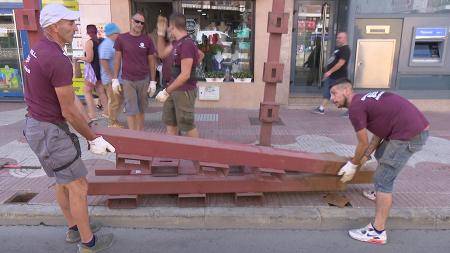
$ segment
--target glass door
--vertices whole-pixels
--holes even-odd
[[[21,67],[20,62],[20,52],[18,36],[14,21],[13,14],[0,14],[0,97],[23,96]]]
[[[292,78],[291,83],[291,93],[308,92],[314,92],[318,91],[322,84],[321,80],[322,78],[324,65],[330,49],[330,40],[332,37],[332,16],[331,12],[332,8],[332,2],[322,1],[298,1],[296,5],[296,14],[293,21],[298,25],[294,27],[293,40],[293,55],[295,55],[291,66],[293,67],[291,74]]]

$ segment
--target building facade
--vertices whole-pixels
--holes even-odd
[[[335,40],[337,32],[343,31],[347,32],[352,54],[348,66],[349,77],[357,90],[383,89],[395,91],[408,97],[422,99],[433,98],[450,99],[450,43],[448,38],[450,31],[450,0],[382,0],[378,1],[358,0],[313,0],[309,1],[297,0],[285,0],[285,12],[289,13],[289,33],[282,36],[280,61],[285,65],[282,83],[277,84],[277,102],[283,105],[289,105],[289,97],[320,96],[322,73],[336,46]],[[272,0],[223,0],[219,1],[197,0],[77,0],[81,14],[80,23],[80,38],[72,46],[72,54],[82,53],[83,41],[87,39],[85,31],[86,24],[95,24],[101,29],[103,25],[109,22],[116,22],[124,33],[128,31],[131,17],[137,11],[142,12],[146,19],[146,30],[149,36],[155,36],[156,17],[160,14],[168,16],[174,11],[186,14],[188,30],[206,56],[196,73],[199,80],[199,95],[197,105],[201,107],[220,108],[258,108],[264,93],[264,84],[262,80],[264,62],[267,60],[269,35],[267,31],[268,13],[272,8]],[[238,77],[251,77],[251,83],[243,82]]]

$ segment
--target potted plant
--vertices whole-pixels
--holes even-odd
[[[247,71],[242,71],[244,72],[236,72],[232,74],[234,81],[234,82],[239,83],[250,83],[252,81],[253,75],[251,72]]]
[[[205,74],[205,78],[207,82],[223,82],[224,80],[224,73],[219,71],[215,71],[213,72],[206,72]]]

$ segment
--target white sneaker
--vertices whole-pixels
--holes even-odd
[[[378,234],[374,229],[371,223],[365,227],[358,229],[349,230],[349,236],[354,239],[357,240],[374,244],[386,244],[387,240],[387,235],[386,231],[381,232],[383,233]]]
[[[376,199],[376,192],[371,190],[366,190],[362,192],[363,196],[373,201],[377,200]]]

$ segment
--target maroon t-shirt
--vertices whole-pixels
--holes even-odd
[[[408,140],[415,136],[425,129],[429,124],[424,115],[410,102],[406,99],[396,94],[382,91],[378,91],[365,94],[355,94],[349,108],[349,117],[356,132],[365,128],[377,136],[383,139],[402,140]]]
[[[165,82],[169,82],[171,79],[172,71],[173,57],[171,56],[166,56],[162,61],[162,69],[163,81]],[[174,42],[171,42],[172,46],[175,46]]]
[[[59,102],[56,93],[55,88],[70,85],[72,85],[72,81],[73,73],[71,61],[64,53],[63,49],[56,43],[44,38],[37,43],[31,50],[24,62],[24,74],[25,82],[24,93],[25,101],[27,105],[28,115],[33,118],[40,121],[55,123],[61,122],[65,120],[62,114]]]
[[[119,35],[115,42],[114,47],[116,51],[122,51],[122,79],[133,81],[143,80],[149,77],[149,68],[148,55],[153,55],[156,51],[152,40],[148,35],[142,34],[139,36],[134,36],[129,33],[125,33]]]
[[[187,34],[186,36],[174,42],[173,47],[172,53],[173,63],[175,65],[181,66],[181,59],[193,58],[193,63],[191,72],[195,74],[195,69],[198,63],[198,49],[194,41]],[[197,81],[195,77],[193,77],[186,82],[178,89],[184,91],[191,90],[196,88]],[[175,79],[173,76],[171,79],[171,84]]]

